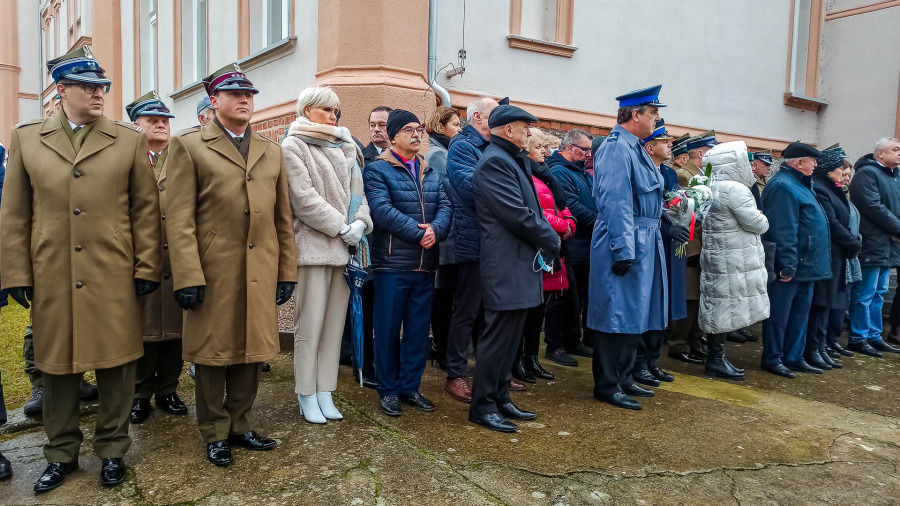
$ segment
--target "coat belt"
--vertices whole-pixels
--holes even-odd
[[[644,226],[654,228],[659,228],[659,222],[660,222],[659,218],[655,218],[634,216],[633,221],[634,225],[639,226]]]

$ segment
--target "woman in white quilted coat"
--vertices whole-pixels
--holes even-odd
[[[717,145],[703,156],[703,165],[712,165],[710,188],[712,192],[711,205],[703,221],[703,242],[701,256],[701,291],[699,321],[701,329],[708,334],[709,344],[705,368],[708,375],[733,380],[744,380],[744,370],[735,367],[725,357],[725,337],[728,332],[744,328],[769,317],[769,301],[767,293],[767,273],[764,261],[764,252],[760,236],[768,230],[768,220],[756,206],[750,187],[755,182],[748,156],[747,147],[742,140]]]

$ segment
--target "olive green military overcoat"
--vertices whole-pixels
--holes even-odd
[[[182,310],[175,301],[173,291],[173,283],[166,234],[167,179],[166,166],[168,147],[162,151],[157,161],[157,166],[151,170],[157,182],[161,217],[161,241],[159,245],[162,261],[162,274],[159,280],[161,284],[159,289],[141,298],[143,338],[145,342],[155,342],[181,338],[182,328]]]
[[[196,309],[184,312],[183,339],[183,359],[200,364],[216,366],[261,362],[272,359],[279,351],[276,297],[277,281],[297,282],[297,258],[292,229],[292,217],[281,147],[257,134],[252,134],[247,162],[243,159],[229,136],[213,121],[202,127],[195,127],[179,133],[171,141],[166,163],[168,181],[167,234],[175,290],[193,286],[205,286],[205,299]]]
[[[94,122],[77,155],[63,127],[64,115],[58,114],[47,119],[19,126],[13,131],[0,215],[0,277],[5,288],[33,285],[33,323],[36,368],[48,374],[67,374],[114,367],[138,359],[143,353],[139,303],[135,293],[134,279],[157,280],[160,276],[160,218],[156,183],[149,165],[147,138],[135,127],[101,117]]]

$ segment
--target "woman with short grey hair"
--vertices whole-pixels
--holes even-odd
[[[309,422],[323,424],[328,420],[339,420],[343,417],[333,404],[332,392],[336,389],[340,349],[350,292],[343,272],[350,258],[349,247],[356,247],[373,226],[363,188],[362,175],[363,156],[347,128],[336,126],[340,102],[335,92],[329,87],[307,87],[298,96],[297,118],[291,125],[282,143],[285,168],[289,184],[295,239],[298,251],[299,279],[295,302],[294,323],[294,363],[295,387],[302,416]],[[358,209],[349,216],[352,196],[360,198]]]

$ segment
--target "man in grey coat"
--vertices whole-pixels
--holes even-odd
[[[558,255],[561,243],[559,236],[545,219],[535,191],[529,166],[525,160],[524,147],[529,136],[529,124],[538,119],[518,107],[503,105],[494,109],[489,118],[490,142],[474,171],[475,204],[480,228],[481,251],[480,266],[485,314],[485,327],[479,339],[478,354],[469,420],[492,430],[503,432],[515,432],[518,426],[506,419],[525,421],[535,419],[535,414],[518,408],[510,399],[508,388],[512,375],[512,366],[524,328],[528,310],[542,303],[542,268]]]

